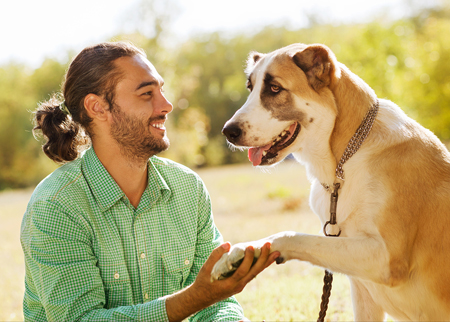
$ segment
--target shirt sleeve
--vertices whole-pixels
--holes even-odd
[[[81,320],[110,321],[168,321],[164,298],[157,299],[143,304],[124,306],[111,309],[103,309],[106,302],[103,284],[95,255],[92,248],[92,243],[87,224],[79,221],[60,205],[47,201],[37,201],[28,209],[23,222],[21,234],[21,241],[25,256],[25,261],[27,274],[24,304],[24,314],[27,320],[40,321],[77,321]]]
[[[223,243],[223,239],[219,231],[215,225],[212,212],[210,198],[205,186],[200,179],[198,186],[198,230],[197,234],[198,236],[193,265],[189,276],[186,281],[186,285],[193,283],[201,268],[213,250]],[[191,322],[200,321],[235,321],[244,320],[243,310],[240,305],[234,297],[230,297],[198,312],[189,319]]]

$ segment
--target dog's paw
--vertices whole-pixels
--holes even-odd
[[[228,253],[223,254],[219,261],[215,265],[211,273],[211,280],[219,280],[224,279],[232,275],[237,268],[239,267],[243,260],[245,253],[245,245],[241,244],[237,244],[232,247]]]

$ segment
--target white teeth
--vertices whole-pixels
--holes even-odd
[[[272,146],[274,145],[284,137],[288,132],[291,126],[290,124],[289,126],[280,133],[277,138],[273,140],[272,145]]]
[[[267,151],[263,151],[262,155],[265,156],[267,153]]]
[[[163,128],[164,124],[162,123],[155,123],[157,124],[152,124],[152,126],[159,129]]]

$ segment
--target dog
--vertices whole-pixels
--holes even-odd
[[[252,52],[249,56],[246,71],[248,76],[247,87],[250,92],[246,102],[224,126],[223,132],[229,143],[239,148],[248,149],[249,158],[254,166],[270,166],[278,163],[291,154],[306,167],[308,178],[311,183],[310,206],[323,223],[326,236],[318,236],[292,232],[282,232],[259,241],[237,244],[217,262],[212,271],[212,279],[221,279],[233,272],[243,258],[245,247],[252,245],[258,255],[264,242],[271,241],[271,252],[280,251],[279,263],[294,259],[305,261],[333,272],[345,274],[350,280],[354,317],[358,321],[383,321],[386,313],[396,320],[407,321],[450,321],[450,230],[450,178],[450,153],[437,137],[408,116],[393,102],[378,98],[373,90],[360,78],[339,62],[329,48],[320,44],[293,44],[266,54]]]

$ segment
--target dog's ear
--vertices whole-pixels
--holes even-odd
[[[312,88],[317,91],[326,86],[330,85],[332,78],[337,76],[337,61],[334,55],[328,47],[319,44],[317,45],[311,45],[305,48],[305,49],[294,54],[292,58],[296,65],[301,68],[306,75],[309,82]]]
[[[263,57],[266,55],[264,54],[262,54],[255,51],[251,51],[249,55],[247,60],[247,64],[245,70],[245,71],[248,76],[251,72],[256,63]]]

